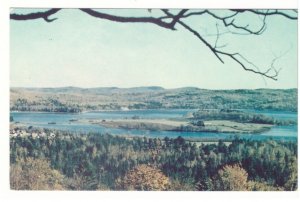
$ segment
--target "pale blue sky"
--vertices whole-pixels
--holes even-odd
[[[155,85],[170,88],[189,86],[212,89],[261,88],[297,88],[297,22],[280,17],[270,17],[267,21],[267,30],[260,36],[223,35],[219,40],[220,44],[228,43],[226,50],[239,51],[263,69],[269,65],[274,55],[280,55],[288,51],[284,56],[277,61],[276,65],[282,69],[276,82],[269,79],[264,80],[261,76],[245,71],[235,63],[224,57],[225,64],[221,63],[196,37],[179,25],[177,31],[167,30],[152,24],[123,24],[95,18],[75,9],[65,9],[52,16],[59,19],[49,24],[42,20],[18,21],[10,20],[10,86],[29,87],[52,87],[67,86],[90,87],[106,87],[110,86],[127,87]],[[185,21],[190,25],[203,33],[215,33],[215,22],[211,17],[202,16]],[[159,15],[159,11],[148,12],[144,9],[132,10],[125,9],[121,10],[114,9],[106,12],[122,15]],[[241,23],[248,21],[255,26],[258,19],[248,15],[240,19]],[[206,36],[209,41],[214,41],[216,37]],[[28,12],[28,8],[26,11],[15,10],[12,12]]]

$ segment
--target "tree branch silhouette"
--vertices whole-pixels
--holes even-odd
[[[167,23],[163,21],[159,18],[147,17],[124,17],[113,15],[108,14],[96,11],[92,9],[79,9],[82,11],[94,17],[108,20],[116,22],[127,23],[150,23],[155,24],[164,28],[170,29],[174,29],[174,27],[173,23]]]
[[[225,47],[227,45],[219,46],[217,44],[222,34],[253,35],[261,35],[266,29],[266,19],[270,16],[280,16],[292,20],[297,20],[298,10],[293,10],[289,13],[284,10],[273,9],[271,10],[245,9],[229,9],[227,14],[218,14],[217,11],[205,9],[203,10],[194,10],[184,9],[178,10],[177,14],[174,14],[175,10],[171,12],[167,9],[163,9],[161,10],[163,14],[159,17],[144,16],[138,17],[131,17],[119,16],[105,13],[101,11],[88,8],[80,8],[79,10],[93,17],[120,23],[150,23],[169,30],[176,30],[176,24],[180,25],[199,39],[217,58],[220,62],[225,63],[223,58],[224,56],[230,59],[245,70],[258,74],[269,79],[276,80],[279,72],[274,66],[274,62],[280,57],[277,57],[271,61],[270,67],[265,71],[261,71],[259,67],[245,57],[240,52],[231,53],[220,49]],[[204,35],[189,25],[184,20],[191,17],[203,16],[201,15],[207,15],[221,23],[226,30],[225,32],[220,32],[218,23],[216,23],[216,39],[214,45],[206,39]],[[26,14],[10,14],[10,20],[28,20],[43,19],[47,22],[52,22],[58,18],[49,18],[62,9],[60,8],[53,8],[46,11]],[[243,25],[235,18],[245,13],[255,15],[260,17],[261,25],[257,28],[252,28],[249,24]],[[151,13],[151,8],[147,10]]]
[[[292,20],[296,20],[299,18],[296,16],[290,15],[286,13],[279,11],[277,10],[279,9],[271,10],[263,10],[247,9],[230,9],[233,11],[240,13],[246,12],[250,12],[255,14],[264,16],[279,15],[287,18]],[[297,10],[292,10],[296,13],[298,13]]]
[[[242,54],[238,53],[232,53],[221,51],[217,48],[216,44],[219,36],[217,34],[217,39],[214,46],[212,45],[200,35],[197,31],[193,29],[189,26],[181,21],[178,21],[179,24],[192,33],[206,45],[221,62],[224,63],[224,62],[220,55],[223,55],[228,57],[237,63],[245,70],[248,71],[258,74],[271,79],[273,80],[277,80],[277,78],[279,71],[274,66],[274,61],[277,59],[273,59],[272,64],[271,62],[271,67],[266,70],[268,71],[260,71],[258,67],[244,57]],[[172,17],[174,16],[166,9],[162,9],[162,10],[167,16]],[[216,16],[217,19],[223,19],[221,20],[231,18],[227,16],[222,18],[215,15],[212,16]],[[246,66],[245,62],[255,67],[257,70]],[[262,31],[253,32],[250,30],[249,32],[253,34],[258,34]],[[202,14],[201,15],[205,13],[211,14],[210,13],[209,11],[204,11],[200,13]],[[273,71],[274,72],[270,73],[272,69]],[[217,32],[219,32],[218,29],[217,27]],[[230,16],[234,16],[236,15],[232,15]],[[227,26],[226,23],[225,26]]]
[[[58,9],[53,8],[53,9],[48,10],[44,12],[40,12],[25,14],[10,14],[10,19],[15,20],[32,20],[41,18],[45,20],[47,22],[51,22],[57,19],[58,18],[49,19],[50,16],[56,13],[60,10],[62,10],[58,8]]]

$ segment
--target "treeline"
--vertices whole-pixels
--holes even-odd
[[[208,110],[202,109],[204,110],[199,110],[193,113],[191,118],[193,121],[198,120],[202,121],[206,120],[227,120],[239,122],[244,123],[255,123],[261,124],[282,125],[288,125],[297,124],[296,120],[279,120],[260,114],[251,113],[239,110],[223,109],[214,109]]]
[[[23,99],[17,99],[10,108],[11,111],[31,111],[54,112],[73,113],[78,113],[84,110],[83,109],[83,108],[78,105],[74,104],[64,104],[59,101],[55,99],[48,98],[47,100],[43,100],[42,102],[38,102],[34,101],[32,102],[22,98]]]
[[[33,89],[19,88],[17,89],[11,88],[11,110],[26,111],[52,111],[54,110],[62,112],[74,110],[82,111],[97,110],[119,110],[124,107],[130,109],[246,109],[267,110],[290,111],[297,112],[297,89],[267,89],[245,90],[209,90],[194,88],[164,89],[150,90],[141,90],[137,92],[123,89],[116,90],[113,88],[109,88],[104,91],[93,89],[79,89],[75,91],[67,88],[65,89],[58,88],[48,89]]]
[[[56,137],[10,137],[11,189],[58,189],[81,190],[123,190],[134,189],[143,190],[147,188],[140,183],[144,183],[151,187],[156,187],[152,190],[293,190],[297,189],[297,142],[281,142],[272,140],[262,141],[247,140],[235,138],[230,144],[220,141],[215,144],[199,144],[187,141],[181,137],[174,139],[167,138],[161,139],[156,138],[136,137],[131,138],[114,136],[107,134],[75,134],[64,132],[56,132]],[[36,171],[32,175],[36,176],[37,170],[33,167],[44,168],[39,172],[45,186],[39,187],[34,180],[31,187],[27,177],[31,169]],[[234,181],[234,176],[231,180],[230,175],[239,176],[245,182],[243,187],[238,188],[233,184],[241,184]],[[150,183],[157,183],[153,176],[159,176],[164,186],[163,189],[159,189],[159,185]],[[149,176],[143,180],[151,180],[148,182],[141,182],[140,178],[134,175]]]
[[[263,110],[290,111],[297,112],[297,89],[288,89],[284,90],[276,89],[264,89],[246,90],[242,89],[236,90],[209,90],[193,88],[187,88],[185,89],[170,91],[161,97],[161,102],[163,106],[171,106],[171,108],[206,109],[248,109]],[[154,94],[149,100],[159,100]]]

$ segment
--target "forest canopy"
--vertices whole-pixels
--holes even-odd
[[[270,190],[297,190],[297,142],[293,141],[289,142],[275,141],[271,139],[266,141],[248,140],[236,138],[229,142],[220,141],[208,144],[188,141],[180,137],[173,139],[167,137],[163,139],[142,137],[123,137],[106,134],[78,134],[56,131],[55,136],[50,135],[51,131],[46,130],[46,136],[15,136],[10,138],[10,142],[11,182],[11,188],[24,190],[31,189],[56,189],[79,190],[187,190]],[[43,177],[33,181],[27,179],[35,176],[38,175]],[[137,175],[146,175],[144,179]],[[47,171],[47,175],[42,174]]]

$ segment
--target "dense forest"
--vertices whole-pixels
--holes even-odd
[[[237,90],[209,90],[190,87],[174,89],[166,89],[159,87],[146,87],[130,88],[126,89],[122,88],[85,88],[66,87],[62,88],[11,88],[10,93],[10,111],[33,111],[56,112],[65,112],[76,113],[84,111],[103,110],[139,109],[231,109],[247,109],[266,110],[297,111],[297,89],[275,89]]]
[[[31,128],[26,136],[16,135],[10,137],[11,188],[19,190],[29,189],[98,190],[196,190],[202,191],[209,190],[297,190],[297,142],[293,141],[289,142],[277,141],[271,139],[266,141],[260,141],[235,138],[231,141],[201,142],[188,141],[181,137],[173,139],[169,138],[124,137],[107,134],[80,134],[44,129],[42,136],[40,131]]]
[[[243,110],[223,109],[214,109],[206,110],[208,109],[203,109],[192,113],[188,118],[193,121],[197,121],[218,120],[227,120],[239,122],[244,123],[255,123],[262,124],[281,125],[291,125],[296,124],[298,123],[294,120],[279,120],[265,115],[242,111]]]

